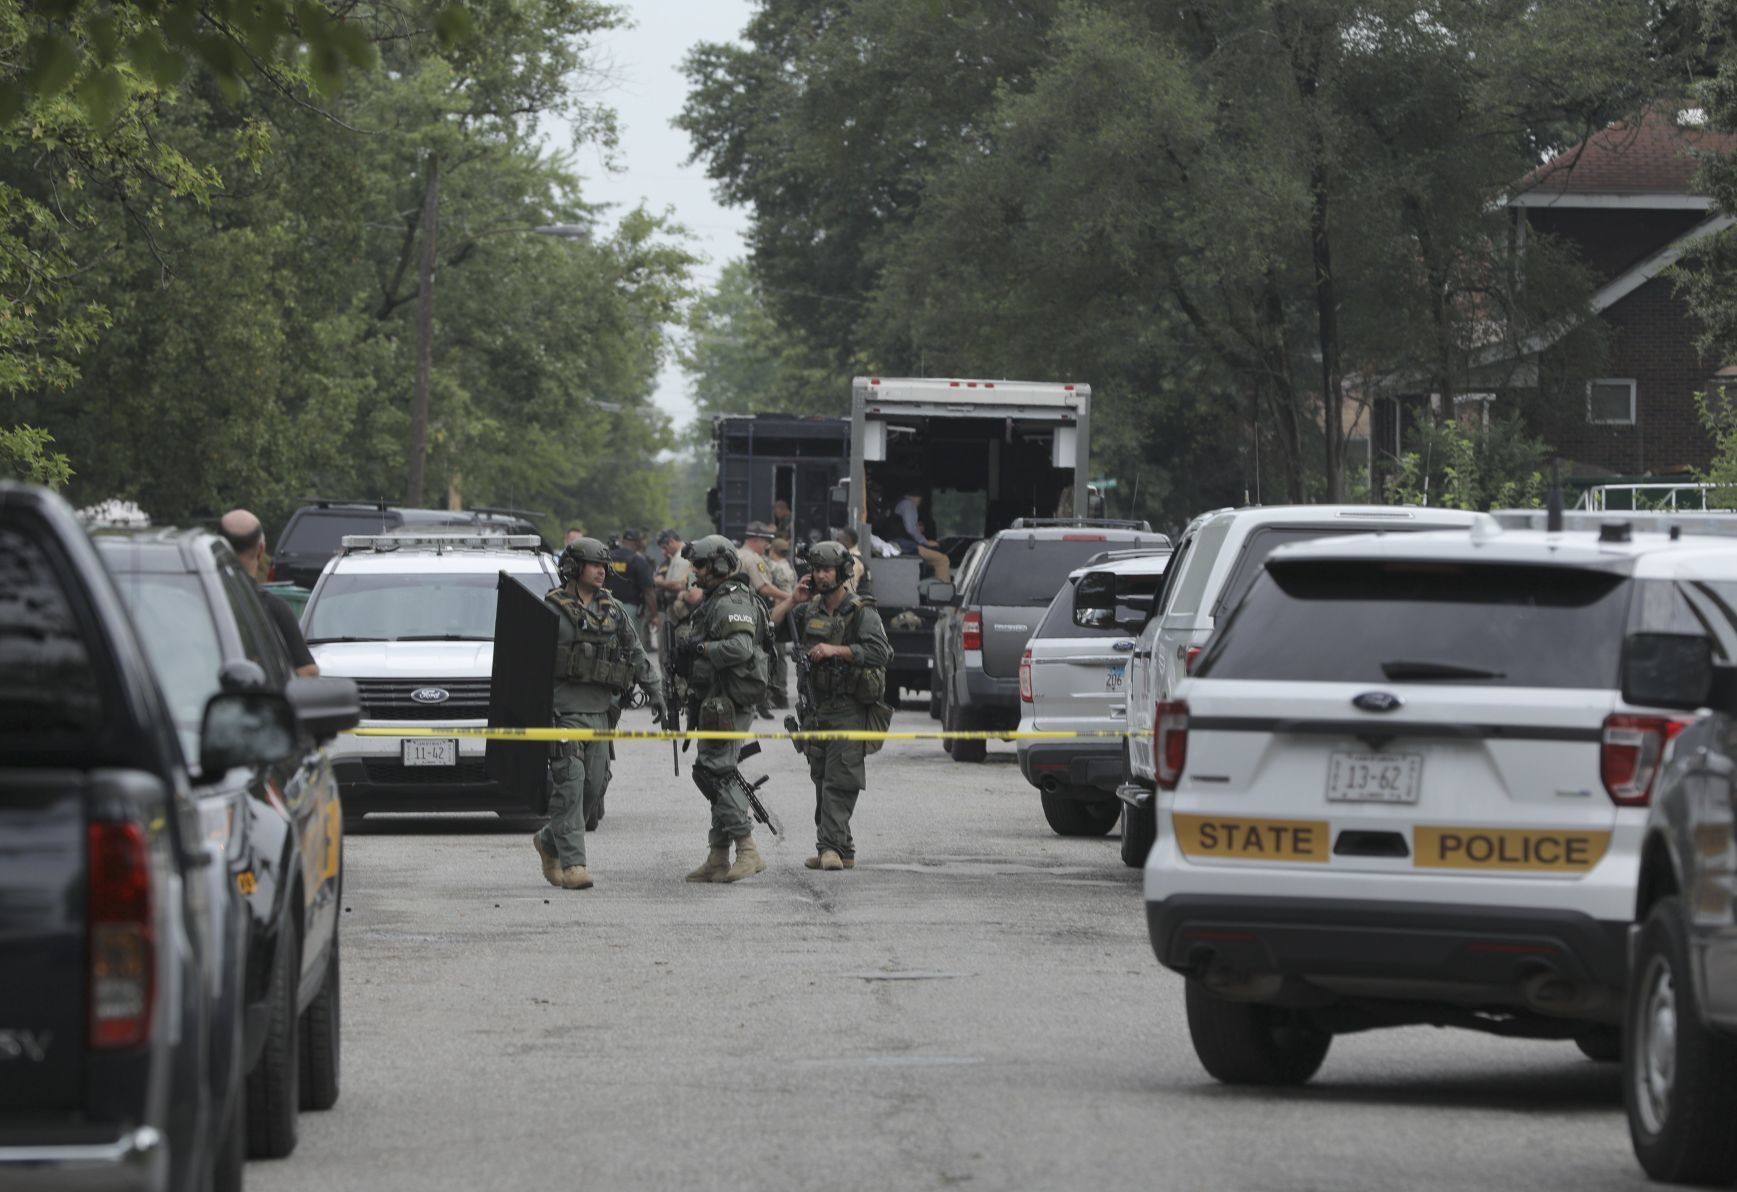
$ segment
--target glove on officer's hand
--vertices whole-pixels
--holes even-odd
[[[654,723],[664,728],[673,728],[673,720],[667,701],[660,698],[653,711]]]

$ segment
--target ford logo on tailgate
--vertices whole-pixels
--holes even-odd
[[[1382,691],[1370,691],[1354,696],[1351,702],[1361,710],[1378,713],[1392,712],[1402,706],[1403,700],[1397,695]]]
[[[422,687],[411,692],[411,699],[420,704],[431,705],[444,703],[450,699],[450,692],[444,688],[436,687]]]

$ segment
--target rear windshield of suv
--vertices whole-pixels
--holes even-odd
[[[1255,580],[1245,600],[1221,626],[1193,673],[1202,677],[1281,681],[1470,683],[1508,687],[1616,688],[1630,594],[1626,576],[1576,568],[1395,561],[1332,561],[1270,567]]]
[[[995,544],[976,589],[974,603],[982,605],[1013,606],[1047,606],[1066,583],[1069,573],[1085,564],[1091,557],[1111,548],[1130,548],[1142,545],[1163,545],[1158,537],[1110,540],[1095,534],[1085,538],[1030,538],[1016,532]]]
[[[395,513],[383,513],[377,510],[360,511],[318,510],[304,512],[287,527],[282,538],[275,546],[278,553],[317,554],[331,555],[339,551],[344,534],[378,534],[397,527],[403,519]]]
[[[1109,623],[1099,626],[1082,626],[1075,623],[1073,615],[1076,582],[1066,582],[1051,604],[1035,634],[1034,638],[1092,638],[1133,636],[1128,629]],[[1118,577],[1117,594],[1156,594],[1163,581],[1163,574],[1125,575]]]
[[[1280,546],[1292,543],[1370,533],[1399,533],[1461,528],[1461,524],[1367,523],[1362,524],[1340,523],[1331,525],[1293,526],[1268,525],[1253,528],[1247,536],[1212,610],[1215,619],[1235,608],[1261,573],[1266,559]]]

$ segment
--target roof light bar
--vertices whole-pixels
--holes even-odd
[[[370,550],[380,552],[401,550],[490,549],[540,549],[541,541],[537,535],[472,534],[388,534],[346,535],[341,538],[341,546],[346,551]]]

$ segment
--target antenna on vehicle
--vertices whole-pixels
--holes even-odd
[[[1564,529],[1563,498],[1559,476],[1559,458],[1553,458],[1551,465],[1551,483],[1546,502],[1546,531],[1552,533],[1559,533]]]

